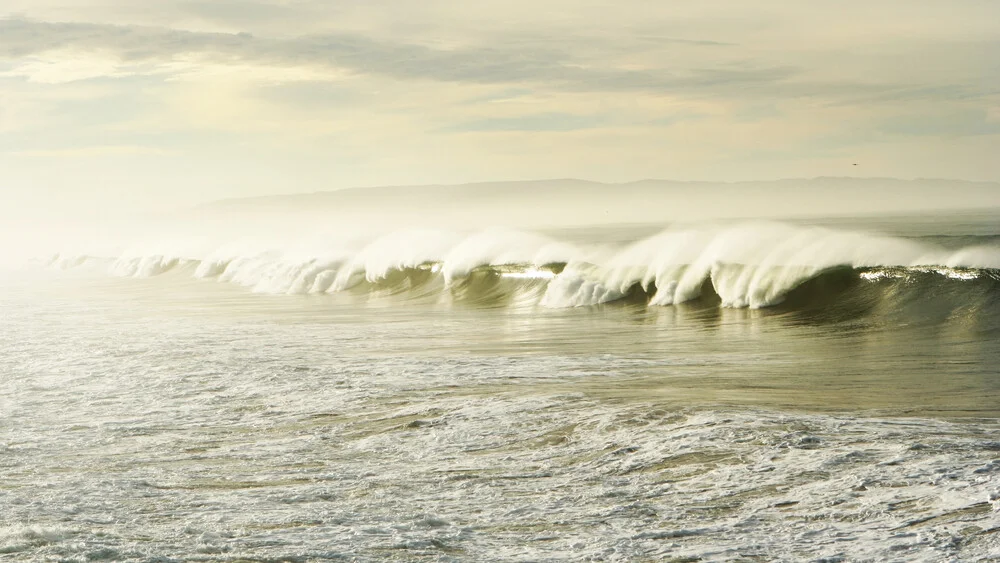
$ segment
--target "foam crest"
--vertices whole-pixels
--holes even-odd
[[[981,268],[1000,269],[1000,247],[994,246],[974,246],[965,248],[951,254],[940,263],[949,267]]]
[[[446,231],[428,230],[416,230],[391,233],[381,237],[364,247],[338,271],[330,270],[328,276],[332,276],[332,281],[322,291],[342,291],[355,286],[364,281],[374,283],[387,277],[391,272],[411,268],[416,268],[426,263],[437,262],[462,240],[458,234]]]
[[[556,262],[565,263],[579,252],[570,245],[558,242],[538,234],[505,230],[489,230],[466,238],[448,252],[443,261],[443,270],[446,282],[451,283],[454,279],[465,277],[475,268],[490,265],[528,265],[537,267]]]
[[[268,245],[259,240],[227,244],[199,254],[193,245],[176,253],[158,244],[132,248],[111,264],[112,275],[137,278],[161,275],[191,263],[194,277],[241,285],[261,294],[315,294],[379,288],[395,293],[411,290],[439,277],[436,291],[451,291],[452,296],[497,296],[514,291],[518,281],[526,288],[516,302],[523,305],[531,295],[532,304],[552,308],[589,306],[627,299],[664,307],[703,298],[716,299],[723,307],[758,308],[780,304],[795,289],[834,268],[877,269],[860,273],[863,279],[875,279],[894,268],[935,268],[958,272],[954,277],[978,277],[977,269],[1000,268],[1000,246],[979,245],[948,251],[909,239],[829,229],[770,223],[749,223],[734,225],[703,225],[671,230],[625,245],[574,245],[532,232],[492,229],[470,234],[434,229],[396,231],[366,240],[332,238]],[[59,256],[50,261],[54,268],[67,268],[87,262],[85,257]]]
[[[637,287],[650,296],[650,304],[665,306],[689,301],[701,297],[706,281],[710,283],[724,306],[760,308],[780,303],[787,292],[823,271],[836,266],[865,267],[881,265],[917,265],[925,263],[944,263],[945,258],[912,241],[882,236],[769,223],[752,223],[728,228],[708,227],[663,233],[630,245],[601,264],[570,263],[557,283],[552,283],[541,304],[552,307],[585,306],[621,299]],[[988,252],[960,256],[965,261],[983,260]]]
[[[158,255],[150,256],[135,256],[127,257],[123,256],[115,261],[110,268],[112,274],[121,277],[132,277],[141,278],[157,276],[170,270],[179,264],[181,260],[177,257]]]

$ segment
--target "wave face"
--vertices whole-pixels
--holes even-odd
[[[925,241],[811,227],[756,223],[727,227],[697,227],[667,231],[627,244],[578,243],[529,232],[491,230],[470,234],[434,230],[402,231],[364,241],[281,248],[227,244],[198,257],[136,247],[113,260],[109,270],[116,276],[143,278],[181,270],[199,279],[233,283],[263,294],[344,294],[371,298],[394,297],[404,301],[444,301],[479,305],[556,308],[585,307],[618,302],[650,306],[695,304],[737,308],[819,311],[858,314],[918,309],[959,314],[1000,311],[1000,248],[991,237],[964,239],[972,244],[949,250]],[[94,257],[56,256],[49,264],[62,269],[96,261]]]

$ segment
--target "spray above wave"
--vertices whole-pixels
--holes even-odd
[[[539,234],[505,230],[489,230],[470,235],[438,230],[399,231],[369,241],[329,242],[319,245],[280,248],[229,244],[200,256],[172,254],[161,248],[134,248],[114,261],[110,271],[117,276],[150,277],[184,266],[196,277],[238,284],[268,294],[312,294],[337,293],[406,295],[411,298],[448,298],[474,302],[519,303],[554,308],[588,306],[625,300],[663,307],[705,299],[732,308],[775,306],[826,285],[824,292],[860,291],[857,285],[917,284],[930,292],[931,284],[972,282],[995,291],[1000,263],[1000,246],[976,245],[949,251],[910,239],[769,223],[757,223],[725,227],[703,226],[665,232],[627,245],[566,243]],[[79,265],[80,257],[58,257],[52,264],[63,267]]]

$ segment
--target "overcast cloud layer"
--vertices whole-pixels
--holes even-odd
[[[891,0],[830,3],[772,0],[751,3],[715,0],[700,3],[563,1],[454,2],[265,0],[259,1],[0,0],[0,205],[94,210],[112,205],[173,206],[226,197],[334,189],[358,185],[438,183],[555,177],[624,181],[646,178],[745,180],[832,175],[1000,179],[1000,3],[990,0]]]

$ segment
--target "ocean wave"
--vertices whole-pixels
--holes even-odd
[[[949,251],[916,240],[826,229],[755,223],[726,227],[698,227],[667,231],[627,245],[573,244],[535,233],[494,229],[470,234],[433,230],[395,232],[366,242],[330,243],[309,248],[275,248],[226,245],[199,257],[132,249],[110,263],[111,274],[126,277],[149,277],[183,269],[195,277],[233,283],[264,294],[318,294],[348,292],[356,295],[403,296],[412,299],[441,299],[490,305],[539,306],[549,308],[583,307],[618,302],[665,306],[701,301],[731,308],[806,307],[812,302],[871,291],[872,286],[900,294],[902,286],[933,300],[945,293],[985,291],[995,303],[1000,267],[1000,247],[988,243]],[[53,267],[68,268],[94,261],[93,257],[57,256],[50,261]]]

